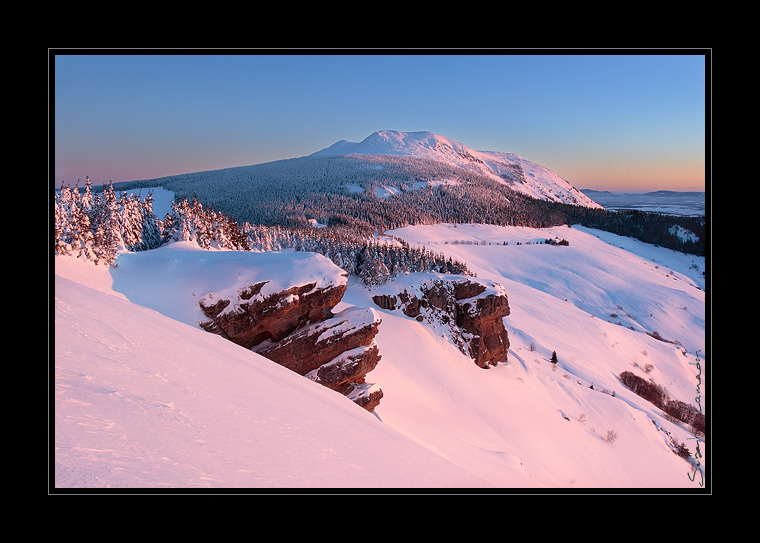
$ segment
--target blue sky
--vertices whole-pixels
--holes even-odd
[[[52,56],[54,165],[54,184],[72,183],[89,176],[96,185],[259,163],[308,155],[341,140],[360,141],[377,130],[432,131],[478,150],[510,152],[550,168],[578,188],[606,190],[704,190],[706,161],[706,55],[682,52],[643,54],[592,52],[517,55],[510,51],[454,54],[394,54],[391,50],[368,54],[265,54],[261,52],[197,55],[169,51],[165,54],[124,54],[120,51],[90,52],[85,50]]]

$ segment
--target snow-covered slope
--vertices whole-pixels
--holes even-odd
[[[616,376],[627,370],[665,386],[671,397],[693,404],[699,391],[698,358],[706,368],[704,260],[592,230],[560,227],[543,230],[489,226],[443,224],[399,229],[392,234],[465,260],[480,279],[500,282],[508,294],[512,314],[503,320],[510,336],[509,362],[487,370],[478,368],[440,330],[402,314],[375,308],[382,320],[376,339],[383,358],[369,376],[385,393],[373,415],[341,396],[191,324],[191,315],[176,310],[199,284],[214,283],[213,276],[235,284],[239,272],[226,272],[228,264],[246,259],[256,268],[256,253],[237,254],[175,246],[142,253],[140,266],[129,265],[131,254],[110,272],[69,258],[56,257],[55,316],[55,487],[213,487],[334,487],[667,488],[700,489],[708,457],[705,442],[700,442],[700,458],[682,459],[672,452],[673,443],[686,443],[694,456],[697,443],[687,427],[668,421],[658,409],[625,388]],[[371,295],[418,283],[426,277],[412,274],[370,291],[350,277],[346,295],[336,311],[352,306],[372,306]],[[553,237],[569,240],[569,247],[534,242]],[[655,331],[678,344],[658,341],[645,332]],[[190,316],[186,323],[168,316],[174,311]],[[557,367],[548,362],[553,350],[559,355]],[[155,281],[149,297],[140,292]],[[160,269],[167,279],[156,280]]]
[[[476,151],[460,143],[440,135],[425,131],[413,132],[403,132],[391,130],[383,130],[372,134],[359,143],[342,140],[323,150],[316,152],[312,156],[371,155],[386,155],[409,156],[424,159],[440,161],[463,168],[477,171],[498,181],[508,183],[511,188],[526,195],[536,198],[596,208],[602,207],[574,187],[567,181],[549,169],[524,159],[515,154],[492,151]]]
[[[231,251],[210,251],[200,250],[195,242],[174,242],[155,251],[125,252],[119,257],[118,266],[111,274],[113,279],[112,290],[123,294],[133,302],[158,311],[169,317],[195,327],[199,322],[208,320],[199,307],[199,300],[209,293],[218,298],[235,299],[240,289],[262,281],[267,281],[257,296],[265,297],[292,287],[315,283],[315,288],[328,288],[345,285],[347,280],[343,271],[321,255],[306,252],[284,253],[272,252],[258,253]],[[235,308],[233,303],[226,310],[230,311]]]
[[[104,489],[135,488],[173,489],[182,488],[287,488],[478,487],[489,484],[408,439],[348,399],[226,340],[132,302],[112,290],[112,280],[107,270],[66,257],[57,257],[55,278],[54,469],[50,484],[57,489],[86,488]],[[225,270],[228,253],[194,250],[176,251],[177,264],[220,258],[219,271]],[[185,276],[175,282],[181,293],[186,285]]]
[[[671,452],[672,443],[685,443],[695,455],[696,443],[688,428],[667,421],[657,409],[625,388],[616,377],[625,370],[664,385],[671,397],[693,404],[705,387],[698,379],[697,359],[705,366],[704,292],[700,287],[705,261],[591,229],[558,227],[543,230],[475,225],[410,226],[390,233],[465,260],[480,278],[501,282],[508,294],[512,314],[504,319],[511,341],[508,364],[480,371],[442,335],[421,330],[411,319],[380,310],[384,322],[376,339],[386,358],[373,373],[373,380],[382,384],[385,396],[376,411],[383,420],[460,465],[502,487],[674,487],[697,488],[706,458],[703,442],[699,467],[694,457],[689,464]],[[350,288],[347,299],[361,306],[368,296],[363,288]],[[567,248],[537,243],[554,236],[570,241]],[[645,332],[655,330],[684,346],[657,341]],[[553,351],[559,355],[557,368],[548,362]],[[371,292],[398,289],[398,285],[388,284]],[[618,439],[608,443],[608,431]]]

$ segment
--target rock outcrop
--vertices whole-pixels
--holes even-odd
[[[293,286],[277,292],[261,293],[268,281],[260,281],[237,290],[236,296],[209,293],[198,302],[202,311],[209,320],[200,324],[205,330],[222,336],[346,396],[369,411],[375,408],[382,397],[382,389],[365,381],[365,375],[376,366],[381,357],[374,339],[381,321],[373,309],[351,308],[334,315],[332,310],[341,300],[346,289],[346,282],[328,282],[322,286],[317,282]]]
[[[370,411],[376,407],[382,396],[382,390],[365,382],[365,375],[375,368],[381,357],[374,339],[381,321],[376,312],[368,308],[349,308],[330,318],[299,329],[279,342],[264,342],[253,348],[254,351],[294,371],[347,396]]]
[[[479,367],[486,368],[501,362],[506,362],[509,345],[508,334],[502,319],[510,314],[507,295],[502,286],[495,283],[482,283],[468,278],[448,276],[424,281],[419,287],[413,289],[407,288],[395,294],[384,293],[373,296],[373,301],[380,307],[387,310],[400,309],[404,314],[417,320],[449,327],[449,335],[463,353],[469,355]]]
[[[218,334],[246,348],[251,348],[265,341],[278,341],[286,337],[300,327],[332,317],[332,309],[341,300],[346,288],[346,284],[319,286],[314,282],[299,286],[293,286],[282,291],[262,295],[261,290],[269,281],[261,281],[237,291],[237,299],[233,300],[228,297],[210,293],[203,297],[199,302],[202,312],[211,320],[200,325],[206,330]]]

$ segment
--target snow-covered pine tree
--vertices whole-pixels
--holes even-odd
[[[370,286],[379,285],[384,283],[390,278],[390,273],[382,258],[375,249],[368,248],[365,254],[359,275],[363,283]]]
[[[139,212],[136,210],[135,201],[127,195],[126,191],[122,191],[117,202],[118,211],[117,215],[119,226],[119,231],[123,242],[124,248],[130,251],[135,251],[141,240],[141,218]]]
[[[82,205],[80,200],[79,205],[75,205],[72,210],[74,240],[73,245],[76,248],[74,254],[79,258],[86,260],[94,260],[95,256],[93,249],[93,237],[89,217]]]
[[[94,236],[93,240],[96,263],[102,263],[107,266],[114,265],[121,243],[121,235],[118,220],[118,208],[112,184],[109,189],[104,187],[100,196],[96,195],[93,201],[93,207],[91,211],[91,217],[93,218]]]
[[[83,213],[80,213],[81,198],[77,187],[73,190],[68,190],[64,193],[66,197],[68,224],[67,240],[70,246],[70,253],[78,258],[86,256],[86,252],[84,245],[88,239],[87,234],[89,231],[89,220],[83,221]],[[88,230],[85,232],[81,231],[84,227]]]
[[[141,220],[141,236],[142,238],[140,246],[137,250],[147,250],[159,247],[162,243],[162,228],[161,221],[155,215],[153,211],[153,199],[152,192],[149,192],[146,198],[140,204],[139,209]]]
[[[70,248],[65,236],[65,230],[68,228],[67,223],[68,221],[67,212],[62,203],[58,194],[56,194],[53,201],[53,211],[54,215],[53,219],[54,239],[54,255],[66,255],[70,254]]]
[[[227,249],[245,251],[250,251],[251,247],[246,236],[238,224],[236,220],[231,217],[222,215],[221,218],[225,225],[225,229],[227,233],[228,243]]]
[[[191,241],[195,239],[194,231],[190,222],[190,207],[186,199],[171,202],[172,210],[170,223],[172,227],[170,241]]]
[[[81,198],[81,204],[85,211],[89,213],[93,205],[93,200],[92,183],[88,175],[85,183],[85,191]]]
[[[56,195],[59,206],[60,242],[62,249],[66,252],[63,254],[71,254],[72,250],[72,240],[73,236],[72,227],[72,193],[70,185],[62,185],[61,189]]]

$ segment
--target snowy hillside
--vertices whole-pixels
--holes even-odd
[[[506,182],[514,190],[535,198],[595,208],[602,207],[549,169],[524,159],[515,154],[492,151],[476,151],[460,143],[440,135],[425,131],[415,132],[402,132],[390,130],[383,130],[372,134],[359,143],[342,140],[325,149],[313,154],[313,156],[372,155],[389,155],[406,156],[443,162],[460,168],[472,170],[486,175],[499,182]]]
[[[113,280],[105,269],[65,256],[56,258],[55,306],[54,473],[50,483],[58,489],[85,488],[222,489],[226,488],[477,487],[489,484],[416,444],[346,398],[226,340],[132,302],[111,289]],[[177,265],[229,255],[190,249],[177,253]],[[185,277],[176,281],[180,292],[186,284]]]
[[[704,440],[698,449],[688,427],[668,421],[659,410],[624,387],[616,376],[628,370],[665,386],[670,396],[693,404],[698,390],[697,356],[706,366],[704,260],[592,230],[561,227],[546,229],[444,224],[402,228],[392,234],[465,260],[479,278],[497,281],[506,289],[512,313],[504,319],[511,341],[508,363],[481,370],[435,327],[372,305],[371,295],[424,279],[413,273],[370,291],[352,277],[338,311],[351,306],[373,307],[382,320],[376,339],[383,359],[369,375],[385,392],[373,415],[334,392],[197,327],[194,299],[213,289],[234,288],[249,268],[259,273],[288,269],[287,258],[293,258],[294,274],[325,273],[320,258],[282,252],[276,264],[267,254],[200,250],[189,244],[175,244],[147,252],[120,255],[119,266],[108,270],[68,257],[55,257],[55,435],[53,484],[58,488],[411,488],[661,488],[700,489],[708,457]],[[674,443],[688,445],[693,457],[686,461],[673,453]],[[553,237],[569,240],[569,247],[535,243]],[[674,343],[659,341],[646,333],[654,331]],[[554,350],[559,358],[557,366],[548,361]]]

